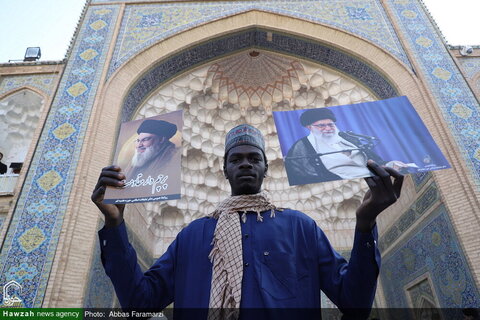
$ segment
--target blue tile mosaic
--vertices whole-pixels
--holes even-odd
[[[423,306],[418,303],[420,303],[422,298],[425,297],[429,299],[430,301],[434,302],[435,300],[434,294],[429,282],[427,278],[414,285],[408,289],[409,295],[410,295],[410,299],[413,303],[413,307],[417,308],[421,308]]]
[[[404,212],[396,222],[388,229],[384,233],[380,239],[379,244],[379,248],[381,252],[385,251],[391,244],[397,240],[399,236],[404,234],[419,218],[423,216],[426,211],[439,201],[440,197],[437,187],[433,182],[425,190],[417,199],[406,212]]]
[[[409,233],[407,240],[383,257],[380,275],[386,302],[389,308],[409,308],[406,293],[403,289],[408,284],[428,274],[433,285],[433,289],[440,305],[444,319],[456,319],[455,309],[446,308],[457,308],[478,307],[480,303],[480,296],[467,262],[451,223],[447,210],[443,205],[439,205],[425,220]],[[395,309],[388,319],[408,319],[408,310]]]
[[[453,134],[476,184],[477,190],[480,190],[480,139],[478,139],[478,133],[480,126],[480,106],[460,71],[452,59],[445,45],[427,16],[418,0],[388,0],[384,2],[390,7],[399,26],[411,49],[412,53],[420,68],[428,83],[429,88]]]
[[[118,5],[91,6],[85,17],[40,139],[0,255],[0,286],[13,279],[23,284],[22,299],[26,307],[41,307],[60,232],[86,127],[118,13]],[[323,2],[313,1],[259,1],[186,3],[127,6],[111,64],[110,74],[139,51],[174,34],[200,24],[240,12],[256,9],[287,15],[340,28],[371,41],[389,51],[408,65],[408,61],[378,0],[332,1],[332,10],[325,10]],[[387,293],[387,300],[391,306],[405,306],[405,296],[398,293],[398,288],[428,271],[434,276],[434,288],[443,306],[479,306],[480,302],[478,293],[445,208],[441,205],[413,232],[410,239],[385,257],[381,277]],[[297,56],[330,66],[360,80],[382,99],[398,95],[392,85],[375,70],[363,62],[335,49],[306,40],[274,32],[273,42],[266,41],[266,30],[252,29],[202,44],[163,61],[136,83],[126,99],[122,120],[129,120],[140,101],[160,84],[179,73],[208,61],[252,46]],[[417,1],[409,0],[388,0],[411,47],[448,122],[452,128],[478,184],[479,178],[480,160],[478,104]],[[400,220],[398,227],[388,241],[387,234],[381,239],[390,244],[417,219],[416,215],[431,208],[438,200],[436,191],[429,187],[422,198]],[[166,23],[169,11],[181,7],[185,18],[176,25]],[[110,301],[110,296],[92,298],[88,304],[98,298]],[[111,0],[94,0],[93,3],[107,3]],[[17,86],[12,82],[6,92]],[[8,86],[3,77],[0,86]]]
[[[476,76],[480,74],[480,57],[464,57],[466,58],[461,58],[460,57],[459,62],[462,68],[465,72],[465,74],[468,79],[472,79]]]
[[[122,111],[122,121],[129,121],[133,113],[141,102],[145,98],[162,83],[189,69],[225,55],[249,48],[255,47],[300,57],[309,60],[331,67],[361,82],[368,87],[381,99],[385,99],[398,96],[396,89],[377,71],[365,63],[348,54],[318,43],[285,34],[272,33],[272,41],[267,41],[267,31],[255,28],[209,41],[191,48],[165,60],[153,68],[136,83],[132,87],[126,97]]]
[[[130,58],[145,48],[182,31],[216,20],[251,10],[257,10],[279,14],[326,25],[341,29],[366,39],[383,48],[394,55],[408,66],[410,66],[408,59],[379,0],[340,0],[334,1],[293,0],[289,1],[234,1],[216,2],[200,1],[189,3],[163,3],[140,5],[127,5],[109,72],[109,76]]]
[[[25,307],[41,307],[58,240],[84,136],[86,127],[105,60],[113,30],[118,14],[118,6],[102,6],[89,8],[67,65],[42,133],[14,213],[13,218],[0,255],[0,286],[13,279],[22,285],[22,299]],[[104,39],[101,41],[90,41],[93,39]]]
[[[424,172],[423,172],[412,174],[411,175],[412,180],[413,180],[416,191],[419,191],[431,178],[433,173],[426,171]]]
[[[23,87],[31,87],[35,88],[48,95],[52,94],[55,88],[55,81],[59,74],[35,74],[33,75],[29,75],[7,76],[0,77],[0,96]]]

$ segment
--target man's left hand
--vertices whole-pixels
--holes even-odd
[[[396,202],[400,195],[403,182],[404,176],[392,168],[379,166],[378,164],[371,160],[367,161],[367,166],[375,176],[365,178],[366,183],[368,184],[369,188],[359,208],[357,209],[356,214],[357,222],[356,229],[361,232],[370,232],[375,224],[376,217],[384,210],[391,205]]]

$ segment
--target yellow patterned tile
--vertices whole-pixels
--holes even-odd
[[[404,17],[412,19],[417,17],[417,13],[411,10],[405,10],[401,13]]]
[[[84,93],[88,88],[81,82],[77,82],[77,83],[68,88],[67,91],[72,97],[76,97]]]
[[[479,148],[475,151],[474,155],[474,158],[479,161],[480,161],[480,148]]]
[[[98,20],[90,24],[90,26],[93,30],[97,31],[105,27],[106,25],[107,27],[107,23],[104,21],[100,19],[101,20]]]
[[[50,170],[50,171],[41,176],[37,181],[37,184],[46,192],[47,192],[58,185],[62,180],[62,177],[54,170]]]
[[[477,136],[478,132],[477,134],[477,131],[473,130],[467,130],[465,131],[464,132],[464,133],[473,137]]]
[[[451,76],[451,72],[449,72],[449,71],[439,67],[436,67],[432,73],[432,74],[438,78],[447,81],[445,80],[449,80]]]
[[[423,36],[416,39],[416,43],[426,48],[430,47],[432,44],[432,40],[424,37]]]
[[[466,106],[462,104],[455,104],[450,111],[459,117],[463,119],[467,119],[470,118],[473,112],[471,109]]]
[[[411,271],[414,270],[416,257],[415,253],[409,248],[405,248],[402,253],[402,261],[406,268]]]
[[[65,123],[60,126],[56,128],[53,132],[56,138],[62,140],[67,138],[76,131],[75,128],[73,128],[71,124],[67,123]]]
[[[99,54],[96,50],[92,49],[88,49],[84,51],[79,55],[83,60],[88,61],[94,58]]]
[[[431,241],[434,245],[438,247],[441,243],[442,239],[441,235],[437,232],[433,232],[431,236]]]
[[[109,9],[102,9],[94,11],[94,14],[100,15],[104,15],[109,13],[113,11]]]
[[[463,300],[462,295],[467,285],[465,273],[459,271],[458,276],[454,276],[451,270],[447,269],[446,275],[444,279],[445,281],[440,282],[440,289],[444,295],[452,300],[455,305],[461,305]]]
[[[22,234],[18,239],[20,244],[22,248],[25,252],[29,253],[38,248],[45,240],[45,236],[42,230],[35,226],[35,227],[29,229]]]

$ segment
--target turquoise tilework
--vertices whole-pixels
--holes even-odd
[[[410,232],[406,240],[383,257],[380,277],[388,308],[408,308],[406,293],[402,288],[413,281],[428,273],[433,284],[433,289],[438,299],[444,319],[458,319],[458,310],[446,308],[457,308],[478,307],[480,303],[480,296],[464,254],[454,230],[447,211],[441,203],[423,222]],[[388,319],[408,319],[408,310],[395,309]]]
[[[429,282],[428,279],[424,279],[418,283],[408,289],[411,299],[412,302],[414,307],[418,308],[423,307],[418,303],[420,302],[422,297],[425,297],[434,302],[435,300],[434,294]]]
[[[122,111],[122,121],[129,121],[141,102],[147,97],[161,84],[190,69],[219,58],[254,47],[298,57],[315,62],[321,65],[325,65],[345,74],[350,78],[356,79],[371,90],[378,99],[385,99],[398,96],[398,92],[382,74],[364,62],[344,52],[328,46],[292,35],[272,31],[271,41],[267,39],[267,30],[256,28],[249,28],[240,32],[218,37],[188,48],[164,60],[146,73],[131,87],[124,100]]]
[[[169,3],[159,4],[131,5],[127,6],[109,72],[109,76],[127,60],[143,49],[168,37],[180,32],[205,23],[250,10],[258,10],[276,13],[331,26],[351,32],[368,40],[385,49],[409,66],[408,60],[388,19],[379,0],[351,0],[321,1],[306,0],[300,1],[241,1],[219,2]]]
[[[58,76],[58,74],[38,74],[34,75],[28,75],[8,76],[0,77],[0,95],[1,95],[19,88],[27,86],[32,87],[38,89],[48,95],[52,95],[54,88],[55,80]]]
[[[413,174],[411,176],[415,186],[416,191],[418,191],[431,179],[432,175],[432,173],[427,171],[426,172],[422,172]]]
[[[473,176],[477,189],[480,189],[480,107],[477,101],[462,75],[449,54],[441,38],[437,33],[418,0],[387,0],[386,2],[391,9],[400,27],[402,33],[410,45],[411,51],[420,67],[423,74],[427,80],[429,88],[440,108],[446,121],[452,131],[466,161],[467,165]]]
[[[480,73],[480,57],[464,57],[466,58],[461,58],[460,57],[459,62],[462,68],[465,72],[467,78],[470,79],[474,78],[474,77]]]
[[[25,307],[41,307],[56,248],[83,140],[90,113],[112,35],[118,12],[118,6],[89,7],[76,41],[41,136],[16,207],[0,256],[0,286],[13,279],[22,285],[21,297]]]
[[[379,244],[379,248],[382,253],[385,250],[402,235],[417,221],[424,215],[426,211],[439,201],[440,197],[437,186],[432,182],[411,206],[399,218],[388,230],[386,230],[380,239]]]

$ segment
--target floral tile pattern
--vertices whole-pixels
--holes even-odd
[[[478,307],[480,300],[480,296],[467,262],[453,228],[446,208],[441,203],[422,223],[408,234],[412,235],[407,240],[383,257],[380,275],[387,305],[391,308],[408,308],[406,292],[402,288],[416,279],[428,273],[431,277],[433,287],[445,319],[453,319],[458,317],[450,313],[456,310],[447,308],[459,308]],[[407,319],[408,315],[400,313],[409,311],[407,310],[395,309],[396,315],[392,315],[391,319]]]
[[[295,0],[285,1],[232,1],[216,2],[200,1],[189,3],[173,3],[134,5],[127,6],[109,72],[109,76],[126,61],[137,53],[149,46],[175,34],[205,23],[250,10],[257,10],[285,15],[313,22],[332,26],[360,36],[387,50],[409,66],[408,60],[392,27],[384,11],[382,6],[378,0],[341,0],[329,1]]]
[[[39,74],[35,75],[28,75],[8,76],[0,77],[0,96],[10,91],[21,88],[26,86],[31,87],[38,89],[48,95],[50,95],[53,93],[55,81],[58,76],[57,74]]]
[[[427,80],[429,88],[442,112],[445,120],[448,124],[454,135],[469,169],[474,178],[476,186],[480,190],[480,138],[478,140],[480,124],[480,106],[461,73],[453,61],[442,40],[431,23],[418,0],[387,0],[386,2],[391,9],[400,27],[400,31],[409,43],[412,53],[420,67],[423,74]],[[472,62],[469,70],[474,70],[478,62]]]
[[[101,8],[91,7],[88,11],[69,60],[48,117],[21,194],[18,201],[0,256],[0,286],[13,279],[22,286],[22,302],[25,307],[41,307],[55,252],[63,220],[86,127],[109,44],[118,13],[117,6],[102,6]],[[40,83],[48,85],[47,81],[54,81],[50,76],[41,79],[24,77],[22,81],[16,78],[15,83],[23,83],[31,85]],[[3,80],[1,88],[10,88],[14,85],[10,82]]]

